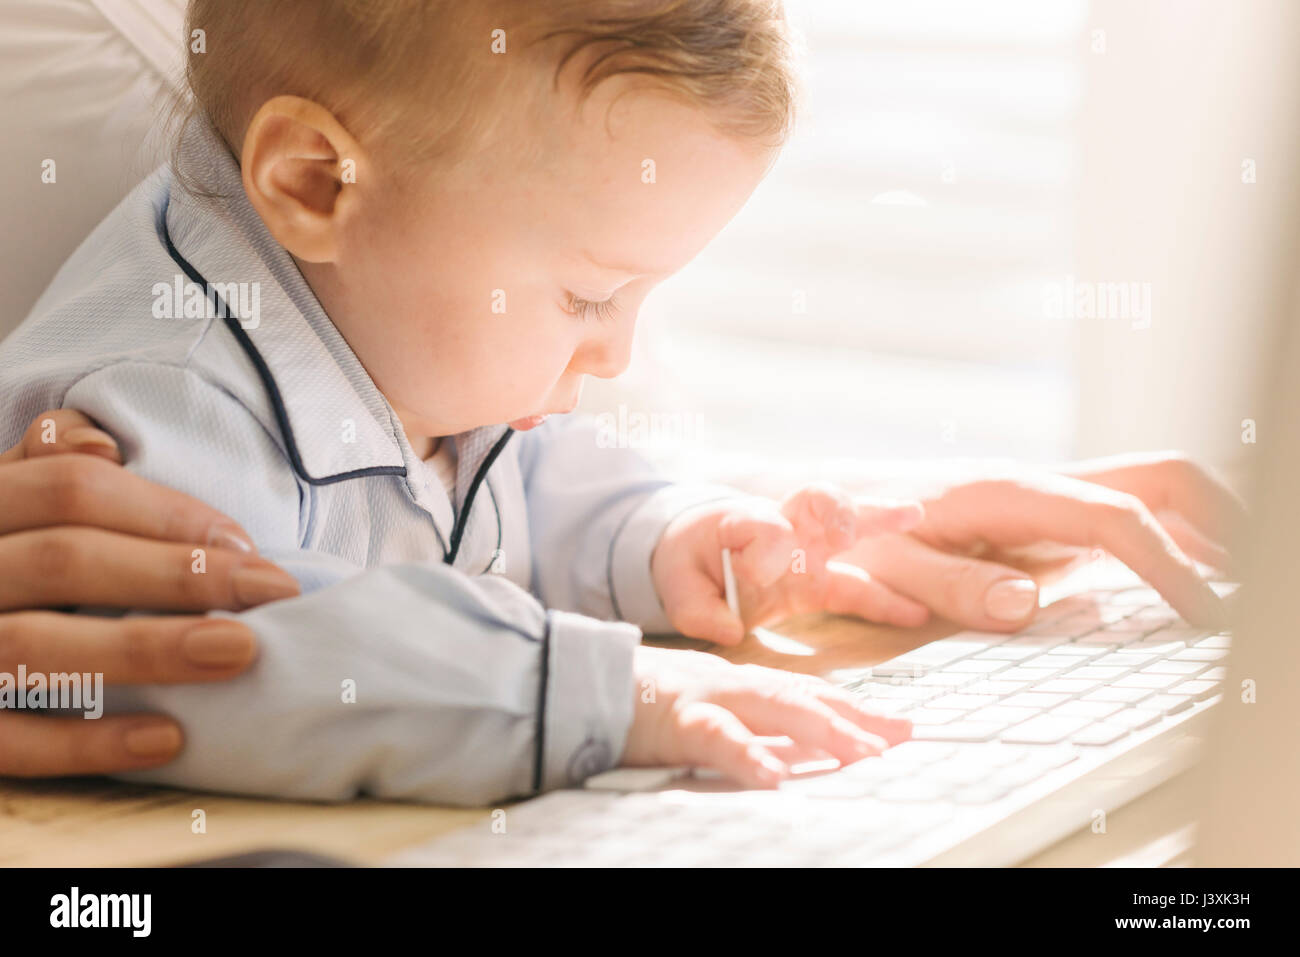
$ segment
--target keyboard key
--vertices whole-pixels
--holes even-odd
[[[888,762],[898,762],[913,766],[920,765],[948,758],[956,752],[956,747],[948,744],[914,741],[906,741],[887,750],[877,759]]]
[[[907,711],[907,717],[916,725],[939,725],[964,716],[964,711],[949,709],[935,709],[924,706],[919,706]]]
[[[1054,673],[1077,667],[1079,663],[1077,656],[1058,655],[1054,653],[1042,655],[1033,659],[1029,659],[1021,663],[1019,667],[1041,671],[1050,669]]]
[[[1082,700],[1089,701],[1102,701],[1117,702],[1127,704],[1133,704],[1149,696],[1153,693],[1151,689],[1139,688],[1122,688],[1110,686],[1097,689],[1082,696]]]
[[[869,796],[888,779],[870,780],[861,776],[853,777],[840,774],[833,774],[814,778],[786,780],[779,785],[779,791],[807,797],[856,799]]]
[[[914,701],[924,700],[942,693],[943,689],[909,684],[903,685],[888,684],[883,682],[873,682],[858,686],[853,692],[868,699],[904,699]]]
[[[1067,702],[1053,709],[1050,714],[1069,717],[1089,718],[1095,721],[1100,721],[1124,709],[1124,705],[1118,702],[1094,701],[1080,699]]]
[[[989,648],[973,656],[972,660],[1020,661],[1034,656],[1038,653],[1036,648],[1021,646],[1004,646]]]
[[[872,672],[877,675],[908,674],[923,674],[932,670],[936,670],[949,663],[987,649],[1006,640],[1006,635],[972,632],[963,632],[955,636],[931,642],[910,651],[887,662],[872,667]]]
[[[1228,650],[1231,645],[1231,638],[1227,635],[1215,635],[1189,643],[1200,649],[1213,649]]]
[[[1149,726],[1159,721],[1162,713],[1158,711],[1146,711],[1135,708],[1128,708],[1107,718],[1106,723],[1118,725],[1132,731],[1136,731]]]
[[[1052,744],[1057,743],[1076,733],[1090,723],[1089,719],[1082,718],[1059,717],[1052,715],[1039,715],[1002,733],[1001,740],[1010,743],[1041,744]]]
[[[951,709],[967,711],[996,704],[1001,699],[993,695],[955,693],[944,695],[931,701],[926,707],[937,709]]]
[[[1158,607],[1165,604],[1162,596],[1154,589],[1144,586],[1137,586],[1115,591],[1103,599],[1107,605],[1135,607]]]
[[[1063,677],[1070,679],[1089,679],[1099,681],[1110,681],[1127,673],[1132,669],[1121,666],[1099,666],[1090,664],[1072,670]]]
[[[1134,706],[1140,710],[1157,712],[1168,715],[1174,715],[1191,708],[1195,702],[1192,697],[1182,695],[1164,694],[1156,694],[1138,703]]]
[[[1002,700],[1002,705],[1006,707],[1042,710],[1058,705],[1069,699],[1070,695],[1033,692],[1024,692]]]
[[[879,800],[902,803],[937,801],[946,797],[954,789],[945,782],[919,777],[910,777],[898,779],[884,783],[875,792],[874,796]]]
[[[1173,655],[1171,659],[1177,661],[1210,662],[1220,660],[1228,655],[1225,649],[1191,647],[1183,650]]]
[[[950,723],[937,725],[920,725],[913,728],[912,739],[918,741],[985,742],[990,741],[1006,727],[1006,723],[980,722],[962,720]]]
[[[945,671],[952,672],[974,674],[988,674],[1002,669],[1008,666],[1005,660],[970,658],[958,661],[946,666]]]
[[[1005,681],[998,678],[992,679],[979,679],[961,689],[963,694],[984,694],[991,695],[1002,698],[1028,689],[1033,682],[1027,681]]]
[[[1034,712],[1029,709],[998,705],[980,709],[969,714],[966,720],[974,722],[997,723],[1004,727],[1013,723],[1023,721],[1032,716]]]
[[[1151,652],[1161,658],[1170,656],[1187,647],[1185,643],[1180,641],[1173,641],[1159,640],[1159,634],[1151,638],[1136,642],[1126,646],[1126,650],[1145,651]]]
[[[1107,624],[1094,633],[1094,635],[1115,634],[1139,638],[1155,631],[1163,625],[1159,622],[1152,622],[1134,618],[1128,618]]]
[[[1143,673],[1178,675],[1188,676],[1197,674],[1204,670],[1206,665],[1200,662],[1180,661],[1168,659],[1154,662],[1142,668]]]
[[[956,687],[967,683],[977,678],[969,673],[951,672],[945,670],[928,673],[916,679],[914,686],[943,688]]]
[[[1208,680],[1218,682],[1222,682],[1226,677],[1226,668],[1220,666],[1216,666],[1208,670],[1199,676],[1199,680]]]
[[[1033,647],[1044,651],[1069,642],[1071,636],[1039,634],[1024,634],[1018,637],[1013,638],[1004,643],[1001,647]]]
[[[1189,696],[1197,702],[1205,700],[1216,694],[1219,688],[1219,682],[1203,680],[1188,680],[1169,689],[1171,694]]]
[[[1089,726],[1072,737],[1071,742],[1078,745],[1091,746],[1105,746],[1113,743],[1124,737],[1129,733],[1128,729],[1102,723],[1097,723]]]
[[[1143,672],[1138,672],[1116,680],[1111,687],[1122,688],[1142,688],[1156,690],[1166,689],[1179,681],[1179,677],[1174,675],[1150,674]]]
[[[1158,660],[1160,656],[1148,651],[1132,651],[1120,650],[1103,656],[1090,663],[1093,665],[1121,667],[1128,669],[1140,667],[1146,663]]]
[[[999,673],[999,680],[1042,681],[1065,669],[1062,668],[1037,668],[1018,666]]]
[[[957,803],[965,805],[977,805],[993,803],[1008,794],[1012,789],[1009,785],[999,783],[983,782],[962,788],[954,792],[953,799]]]
[[[1069,695],[1081,694],[1093,690],[1098,687],[1099,681],[1078,679],[1072,677],[1055,678],[1035,685],[1032,693],[1059,693]]]

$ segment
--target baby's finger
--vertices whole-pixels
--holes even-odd
[[[833,614],[855,615],[866,620],[903,627],[919,627],[929,620],[930,612],[926,606],[897,592],[856,565],[829,560],[826,565],[828,586],[824,610]]]
[[[920,502],[914,501],[877,499],[859,497],[854,499],[856,522],[854,540],[875,535],[906,532],[914,528],[924,519],[925,513],[924,507]]]
[[[771,512],[761,511],[733,512],[723,517],[718,524],[719,546],[730,550],[734,572],[760,587],[768,587],[788,572],[799,542],[789,521],[774,508]]]
[[[678,753],[670,759],[670,763],[682,763],[715,769],[734,781],[748,787],[773,788],[789,775],[789,769],[761,743],[739,718],[723,707],[706,702],[694,702],[684,707],[678,719]]]
[[[669,613],[669,619],[674,628],[685,636],[714,642],[725,645],[736,645],[744,638],[745,628],[740,618],[731,612],[714,579],[700,569],[692,568],[677,572],[669,593],[664,596]]]
[[[800,747],[824,751],[846,764],[881,753],[889,745],[885,739],[860,727],[802,688],[780,688],[776,692],[747,688],[717,696],[713,699],[726,707],[757,734],[786,735]]]
[[[829,686],[818,695],[822,701],[842,715],[862,728],[884,739],[891,747],[910,739],[912,735],[912,722],[906,718],[883,715],[872,710],[868,704],[837,688]]]
[[[782,502],[781,513],[789,520],[801,542],[823,535],[834,551],[850,548],[857,540],[857,517],[853,500],[841,490],[830,485],[815,482],[792,493]]]

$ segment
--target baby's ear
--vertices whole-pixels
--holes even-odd
[[[349,188],[357,179],[357,169],[367,161],[359,144],[327,109],[311,101],[295,96],[278,96],[267,101],[255,114],[245,136],[241,156],[242,179],[247,196],[275,239],[297,258],[310,262],[332,262],[337,256],[342,225],[354,205],[355,191]]]

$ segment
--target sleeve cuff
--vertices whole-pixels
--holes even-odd
[[[686,509],[713,501],[749,498],[745,493],[724,485],[669,485],[653,493],[632,512],[614,538],[610,549],[608,577],[614,612],[619,619],[636,624],[648,634],[674,633],[653,583],[651,561],[654,550],[668,523]]]
[[[568,612],[552,610],[547,615],[546,666],[543,682],[542,724],[539,728],[535,791],[579,786],[586,778],[616,766],[622,756],[633,715],[635,690],[632,658],[642,636],[638,627],[620,622],[607,622]]]

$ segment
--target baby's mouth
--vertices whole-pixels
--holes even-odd
[[[508,423],[509,427],[516,431],[527,431],[537,427],[549,417],[548,413],[526,417],[514,420]]]

